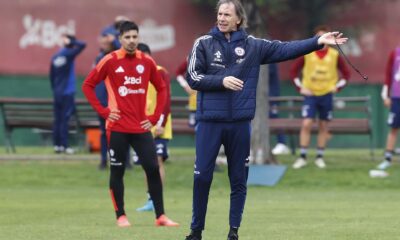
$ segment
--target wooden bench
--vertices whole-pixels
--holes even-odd
[[[7,152],[16,152],[15,146],[12,140],[12,134],[14,129],[31,128],[37,129],[40,132],[46,132],[51,133],[54,119],[53,114],[53,99],[31,98],[16,98],[9,97],[5,98],[0,98],[0,109],[2,117],[4,130],[4,139]],[[97,113],[92,108],[88,102],[84,99],[76,99],[76,111],[70,119],[69,124],[70,132],[76,133],[76,139],[78,143],[83,143],[83,135],[86,129],[99,127],[99,122]],[[194,135],[194,131],[193,128],[189,127],[188,120],[189,112],[186,107],[187,103],[187,97],[174,97],[172,100],[171,112],[176,117],[173,121],[173,131],[177,134],[189,134]]]
[[[333,134],[357,134],[368,135],[371,155],[373,155],[373,141],[370,102],[370,96],[363,96],[359,97],[334,97],[334,104],[333,119],[329,124],[329,131]],[[302,123],[301,110],[303,102],[303,97],[299,96],[283,96],[281,97],[270,97],[270,101],[279,102],[278,110],[280,118],[274,119],[269,119],[269,125],[271,134],[283,133],[290,136],[290,144],[293,154],[295,149],[295,144],[293,136],[299,136]],[[183,97],[174,97],[171,102],[173,117],[173,129],[175,133],[184,134],[194,134],[194,129],[190,127],[188,121],[187,98]],[[318,132],[318,122],[313,122],[312,131],[314,134]]]
[[[23,98],[0,98],[0,109],[2,116],[4,131],[4,138],[7,152],[16,152],[12,139],[12,133],[14,129],[23,128],[34,128],[50,132],[51,133],[54,119],[53,114],[53,99]],[[81,143],[83,130],[87,128],[96,128],[99,126],[99,122],[97,118],[97,114],[93,111],[90,105],[84,99],[78,99],[76,102],[76,111],[71,118],[69,122],[69,131],[76,133],[78,142]]]
[[[189,113],[190,113],[188,109],[188,98],[186,97],[172,97],[171,100],[171,105],[172,125],[173,133],[176,134],[194,135],[195,133],[194,128],[189,125]]]
[[[21,128],[36,128],[51,131],[53,122],[53,99],[23,98],[0,98],[0,108],[3,119],[5,144],[8,152],[10,151],[15,152],[15,147],[12,141],[12,133],[14,129]],[[329,125],[330,132],[334,134],[362,134],[369,135],[371,154],[373,153],[372,142],[372,129],[370,103],[370,96],[364,97],[334,97],[334,119]],[[302,120],[300,115],[303,97],[297,96],[287,96],[283,97],[271,97],[269,101],[275,101],[280,103],[278,109],[280,113],[280,118],[276,119],[269,119],[270,130],[272,134],[276,134],[280,132],[293,136],[299,134]],[[78,142],[82,140],[85,129],[99,127],[99,121],[97,115],[87,101],[83,99],[76,99],[76,111],[70,121],[70,130],[77,133]],[[174,134],[179,134],[194,135],[194,129],[189,126],[189,111],[187,107],[188,102],[186,97],[172,97],[171,101],[172,125]],[[317,123],[315,123],[311,132],[316,133],[318,129]],[[353,117],[341,116],[341,112],[348,116],[349,113],[358,115]],[[292,137],[290,144],[294,151],[295,144]]]
[[[362,96],[358,97],[334,97],[334,102],[333,119],[328,126],[330,133],[335,134],[355,134],[368,135],[369,137],[370,154],[373,156],[373,145],[372,122],[370,102],[370,96]],[[299,135],[302,123],[301,110],[303,102],[303,97],[299,96],[284,96],[280,97],[271,97],[270,101],[280,102],[278,107],[280,118],[269,120],[270,131],[273,135],[281,132],[292,136],[295,135]],[[318,123],[316,120],[312,126],[312,133],[318,133]],[[292,153],[294,153],[295,144],[293,139],[291,136],[291,143]]]

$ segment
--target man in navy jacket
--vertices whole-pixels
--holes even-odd
[[[201,37],[196,40],[190,55],[187,76],[188,82],[191,88],[198,91],[196,119],[198,120],[198,128],[196,134],[196,156],[194,172],[193,203],[191,233],[185,240],[199,240],[204,227],[209,193],[212,180],[216,157],[221,144],[224,145],[228,163],[228,171],[231,187],[229,225],[228,240],[238,239],[238,230],[241,221],[247,190],[246,186],[250,149],[250,123],[254,116],[256,104],[256,90],[260,65],[288,60],[295,58],[321,48],[326,44],[344,44],[348,38],[342,38],[338,32],[330,32],[318,37],[300,41],[284,42],[259,39],[247,34],[243,28],[246,26],[246,18],[244,9],[239,0],[220,0],[217,5],[217,24],[208,34]]]
[[[83,50],[86,46],[86,43],[79,41],[72,35],[64,35],[62,38],[63,42],[63,46],[51,59],[50,75],[51,87],[53,92],[54,104],[54,113],[53,136],[54,149],[56,153],[66,152],[67,153],[73,153],[72,149],[68,147],[68,122],[75,110],[75,103],[74,101],[76,80],[75,71],[75,59]]]

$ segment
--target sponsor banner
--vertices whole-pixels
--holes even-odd
[[[213,12],[205,14],[197,10],[197,6],[186,0],[170,0],[166,1],[150,0],[145,1],[135,0],[131,1],[117,0],[104,0],[66,1],[58,0],[28,0],[12,1],[0,0],[0,21],[2,25],[0,49],[3,61],[0,62],[0,74],[22,74],[47,75],[49,70],[51,56],[58,51],[62,43],[61,39],[62,33],[75,34],[78,39],[87,42],[87,47],[78,57],[76,63],[77,74],[86,76],[92,68],[95,58],[99,52],[99,44],[98,39],[103,29],[112,24],[116,16],[123,15],[136,22],[139,26],[140,40],[150,46],[155,61],[173,73],[180,63],[184,61],[192,46],[194,40],[201,33],[207,32],[213,24],[215,16]],[[139,65],[137,71],[144,71]]]
[[[22,74],[47,75],[49,69],[51,56],[57,51],[61,43],[60,36],[65,33],[76,34],[77,38],[84,41],[89,45],[77,59],[76,66],[77,74],[85,76],[91,70],[95,58],[99,51],[98,38],[102,29],[111,24],[116,16],[123,15],[135,21],[140,27],[140,39],[151,47],[153,57],[157,63],[164,66],[172,73],[186,57],[192,46],[194,39],[207,32],[215,23],[216,15],[213,8],[209,8],[197,5],[187,0],[170,0],[166,1],[152,0],[143,1],[139,0],[128,1],[122,0],[88,0],[82,1],[44,0],[24,0],[14,1],[0,0],[0,21],[2,26],[0,51],[2,56],[0,63],[0,74]],[[354,64],[369,77],[368,83],[382,83],[388,56],[391,50],[400,44],[400,30],[397,18],[400,7],[400,1],[373,1],[349,0],[349,8],[343,8],[340,13],[329,14],[329,18],[326,22],[335,30],[343,31],[350,39],[348,43],[342,47]],[[279,16],[279,19],[268,19],[267,32],[272,39],[280,39],[286,41],[306,37],[299,27],[305,25],[302,19],[298,19],[296,26],[292,24],[293,16]],[[288,73],[292,62],[281,63],[279,68],[281,79],[289,79]],[[352,70],[351,82],[363,82],[362,78]],[[233,52],[239,57],[245,54],[245,49],[237,48]],[[223,56],[216,53],[213,64],[219,64]],[[363,9],[358,12],[357,8]]]

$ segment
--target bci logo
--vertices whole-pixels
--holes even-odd
[[[126,76],[125,75],[124,80],[125,78],[124,85],[137,84],[141,84],[142,81],[141,76],[137,78],[133,77]]]
[[[55,46],[62,46],[62,34],[70,34],[74,35],[75,31],[75,20],[70,20],[65,24],[61,25],[57,25],[54,20],[48,20],[36,19],[28,14],[23,16],[22,22],[25,29],[25,34],[20,38],[19,43],[20,48],[24,49],[30,46],[41,46],[45,48],[51,48]]]

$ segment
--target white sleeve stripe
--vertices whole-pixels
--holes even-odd
[[[208,36],[204,36],[200,38],[195,41],[192,51],[192,56],[190,60],[188,71],[190,75],[194,81],[198,81],[203,77],[202,75],[198,76],[196,71],[195,70],[196,52],[196,48],[198,47],[200,40],[204,39]]]
[[[195,70],[196,52],[196,50],[199,44],[200,40],[211,38],[211,36],[207,35],[204,36],[199,38],[195,41],[192,51],[192,53],[189,64],[188,71],[189,74],[194,81],[199,81],[205,76],[203,75],[198,75],[196,71]]]
[[[262,40],[262,41],[270,43],[271,41],[266,39],[258,38],[254,37],[253,35],[249,35],[248,38],[252,38],[256,40]],[[280,42],[282,41],[277,41]]]

